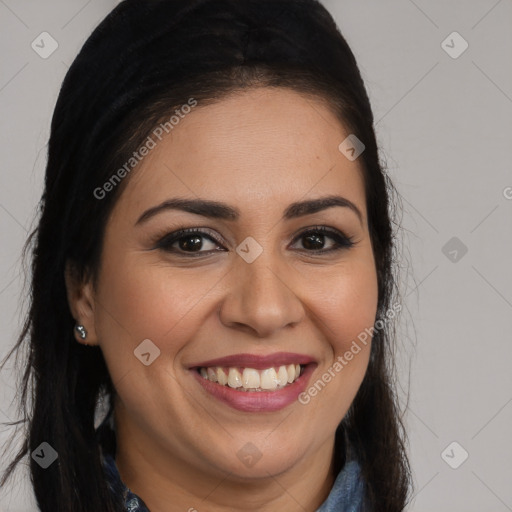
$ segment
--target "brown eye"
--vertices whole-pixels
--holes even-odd
[[[157,244],[157,248],[175,254],[194,257],[221,251],[226,251],[219,240],[215,236],[204,231],[199,228],[189,228],[187,229],[182,229],[166,235]],[[323,254],[332,252],[343,249],[347,249],[355,245],[351,237],[347,237],[337,230],[332,229],[322,226],[318,226],[305,231],[296,237],[295,241],[302,241],[302,247],[298,250],[313,254]],[[326,243],[329,243],[330,247],[325,248]]]
[[[168,252],[183,253],[187,253],[195,255],[199,255],[216,251],[220,244],[213,236],[197,228],[189,228],[191,229],[180,230],[167,235],[158,242],[157,247]],[[205,248],[206,246],[206,250],[201,250]]]
[[[321,226],[319,226],[301,233],[296,240],[301,240],[304,248],[306,252],[317,253],[325,253],[351,247],[354,245],[353,238],[347,237],[340,232]],[[326,249],[323,246],[325,245],[327,238],[334,242],[331,247]]]
[[[303,244],[306,249],[311,250],[317,250],[322,249],[325,242],[325,235],[321,234],[313,233],[315,234],[311,234],[303,235]]]
[[[202,236],[193,234],[195,235],[189,235],[181,237],[177,240],[178,246],[181,250],[197,252],[201,249],[203,245]]]

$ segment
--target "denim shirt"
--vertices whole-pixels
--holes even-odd
[[[338,475],[330,492],[326,500],[315,512],[362,512],[364,489],[363,482],[360,476],[360,466],[356,460],[351,460],[346,463]],[[106,454],[103,458],[103,463],[106,475],[111,491],[118,495],[122,495],[124,500],[126,512],[150,512],[144,501],[130,490],[121,480],[114,458],[110,454]]]

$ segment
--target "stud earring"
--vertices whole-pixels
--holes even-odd
[[[82,340],[85,340],[87,336],[87,332],[84,326],[82,325],[76,325],[75,328],[79,335]]]

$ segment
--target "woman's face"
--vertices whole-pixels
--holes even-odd
[[[348,410],[365,375],[371,346],[362,344],[350,360],[345,356],[360,333],[374,325],[377,305],[377,278],[368,227],[362,172],[358,159],[351,161],[337,148],[349,134],[330,110],[319,101],[285,89],[260,88],[233,95],[213,105],[195,107],[160,141],[153,135],[156,145],[132,172],[107,224],[97,289],[86,284],[80,319],[90,333],[87,341],[100,344],[117,394],[118,456],[147,461],[164,472],[179,468],[176,479],[198,473],[244,479],[266,477],[313,464],[320,457],[330,462],[336,428]],[[308,202],[339,195],[351,206],[307,207]],[[170,207],[175,199],[197,202],[192,208]],[[199,232],[171,237],[177,230],[191,228]],[[227,385],[205,379],[205,374],[215,380],[229,379]],[[294,372],[297,364],[303,365],[299,380]],[[316,393],[309,390],[320,379]],[[257,383],[267,391],[253,390]],[[345,245],[349,236],[354,246]]]

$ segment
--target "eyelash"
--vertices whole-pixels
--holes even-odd
[[[184,257],[197,257],[219,251],[215,250],[191,252],[184,251],[171,248],[173,244],[181,239],[194,235],[199,235],[221,246],[222,242],[214,236],[204,231],[204,228],[178,228],[180,229],[166,235],[157,242],[156,248],[169,252],[181,253],[178,255],[187,255]],[[355,245],[354,237],[348,237],[337,230],[331,229],[324,226],[315,226],[307,229],[295,237],[294,242],[310,234],[320,234],[328,237],[335,241],[336,246],[330,249],[321,249],[313,250],[301,249],[307,253],[313,255],[330,253],[345,249],[349,249]]]

